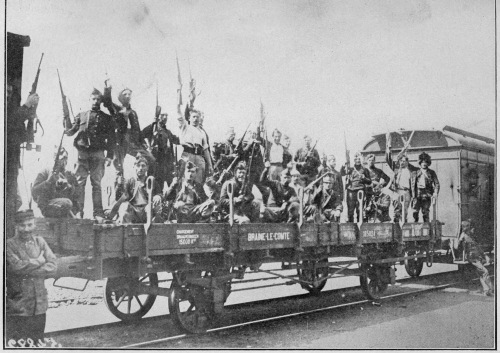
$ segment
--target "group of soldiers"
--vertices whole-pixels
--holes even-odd
[[[298,222],[301,212],[306,222],[339,222],[345,200],[347,208],[347,222],[363,220],[367,222],[390,222],[389,207],[394,204],[394,221],[398,222],[412,204],[414,221],[418,221],[420,211],[424,222],[429,221],[430,200],[439,193],[439,182],[435,172],[429,168],[432,159],[424,152],[419,157],[419,168],[410,164],[404,148],[393,161],[389,143],[385,160],[394,172],[392,179],[375,165],[375,155],[369,154],[364,162],[361,152],[355,153],[352,167],[349,160],[337,171],[335,155],[320,156],[310,136],[304,136],[304,144],[293,155],[290,150],[290,139],[275,128],[271,135],[272,139],[268,141],[263,119],[254,127],[249,127],[236,145],[234,128],[227,128],[224,141],[210,145],[208,134],[203,128],[203,113],[189,106],[184,114],[179,114],[177,135],[167,128],[168,114],[158,114],[154,122],[141,130],[137,113],[131,107],[132,90],[125,88],[118,93],[119,105],[112,101],[111,86],[107,84],[103,94],[95,88],[90,95],[90,110],[79,113],[72,122],[68,112],[63,119],[66,136],[73,136],[78,159],[74,173],[67,170],[68,152],[60,146],[55,153],[55,167],[39,173],[33,185],[32,193],[43,215],[47,217],[84,217],[85,187],[89,176],[92,187],[93,217],[99,222],[117,220],[123,223],[145,223],[147,219],[147,208],[151,198],[152,222],[222,222],[228,219],[231,198],[233,199],[234,219],[237,223],[260,222]],[[112,162],[116,171],[114,190],[115,202],[107,211],[103,209],[101,181],[105,170]],[[126,154],[135,157],[134,169],[135,175],[125,178],[123,165]],[[182,146],[183,153],[177,158],[177,146]],[[148,182],[148,176],[154,176],[153,182]],[[100,109],[104,105],[109,114]]]

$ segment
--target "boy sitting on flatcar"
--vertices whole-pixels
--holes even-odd
[[[175,200],[173,208],[176,213],[177,223],[188,223],[209,222],[213,210],[215,206],[215,201],[208,198],[202,185],[195,181],[197,166],[193,163],[189,161],[185,164],[184,176],[179,185],[179,180],[175,177],[165,194],[165,198]]]
[[[136,176],[128,179],[124,184],[121,196],[113,206],[107,217],[109,219],[114,219],[117,214],[119,215],[119,222],[124,224],[131,223],[147,223],[147,217],[146,208],[148,204],[149,198],[146,186],[147,173],[149,168],[148,160],[142,155],[138,153],[134,166]],[[154,183],[152,204],[153,208],[153,222],[161,222],[162,197],[157,183]]]
[[[322,211],[318,215],[321,222],[329,223],[332,222],[339,222],[341,214],[343,210],[342,198],[338,194],[334,187],[335,182],[334,175],[329,173],[324,176],[320,185],[316,188],[312,194],[310,206],[309,204],[308,207],[314,207],[315,213]]]

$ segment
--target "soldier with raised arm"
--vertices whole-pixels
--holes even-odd
[[[213,169],[206,136],[204,132],[198,128],[198,126],[200,119],[200,113],[196,110],[190,110],[190,125],[181,113],[178,118],[180,132],[179,135],[179,140],[183,147],[183,152],[181,158],[181,175],[183,173],[185,166],[188,161],[192,163],[197,167],[195,173],[194,180],[198,183],[203,184],[207,169],[209,175],[213,173]]]
[[[317,176],[318,168],[321,164],[320,157],[318,151],[314,148],[316,147],[311,145],[312,141],[311,137],[305,134],[304,139],[304,146],[297,150],[295,155],[294,160],[297,164],[296,165],[297,170],[301,173],[304,179],[306,185],[313,181]]]
[[[96,220],[101,221],[105,218],[102,202],[102,198],[101,181],[104,175],[105,167],[110,165],[114,155],[115,141],[115,127],[113,117],[101,111],[102,93],[95,88],[90,95],[91,109],[85,112],[81,112],[75,117],[75,121],[71,122],[69,115],[65,117],[66,135],[71,136],[76,134],[74,141],[74,145],[78,152],[78,160],[75,174],[77,179],[78,185],[77,189],[78,205],[82,219],[83,215],[85,196],[85,187],[89,175],[92,186],[93,215]]]
[[[18,234],[6,241],[6,330],[5,334],[6,342],[10,339],[18,340],[22,339],[26,341],[29,337],[36,343],[43,339],[46,321],[46,312],[48,308],[47,291],[45,285],[45,278],[57,270],[56,258],[45,240],[36,234],[35,223],[33,211],[29,209],[15,213],[15,226]]]

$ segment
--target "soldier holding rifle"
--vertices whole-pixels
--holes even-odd
[[[312,140],[310,136],[306,135],[304,137],[304,147],[301,148],[296,152],[294,160],[297,164],[296,167],[299,172],[303,175],[306,186],[313,181],[316,177],[318,172],[318,168],[321,164],[320,157],[318,152],[315,148],[317,143],[317,140],[314,146],[311,145]]]
[[[367,185],[371,184],[370,174],[367,168],[363,167],[361,160],[362,156],[360,152],[356,152],[354,156],[354,167],[349,166],[349,160],[341,169],[341,175],[346,177],[346,199],[348,211],[348,222],[354,222],[354,212],[356,209],[357,219],[359,223],[361,215],[359,213],[359,201],[357,195],[360,190],[365,191]]]
[[[222,187],[220,201],[220,205],[223,212],[228,213],[230,208],[229,206],[230,200],[228,189],[229,184],[232,184],[234,199],[234,218],[235,222],[240,224],[252,222],[257,222],[259,218],[260,208],[260,204],[254,200],[254,196],[252,193],[252,189],[253,185],[249,179],[247,171],[247,166],[245,162],[241,162],[235,167],[234,176],[231,180],[226,181]]]

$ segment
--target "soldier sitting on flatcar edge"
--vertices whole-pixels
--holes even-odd
[[[282,170],[280,176],[280,181],[272,180],[269,179],[269,170],[271,166],[271,162],[266,162],[264,171],[262,172],[260,180],[261,185],[267,186],[272,190],[266,206],[263,217],[264,222],[286,222],[290,223],[298,221],[299,213],[299,204],[297,195],[294,189],[290,186],[291,176],[290,172],[287,168]]]
[[[120,223],[126,224],[131,223],[147,223],[147,217],[146,209],[149,202],[149,196],[146,187],[146,182],[149,165],[147,160],[143,155],[139,153],[136,158],[134,165],[136,176],[126,180],[120,198],[113,206],[107,217],[109,219],[113,219],[118,214]],[[153,188],[152,209],[153,207],[153,223],[162,223],[161,214],[162,201],[161,190],[158,183],[154,183]]]
[[[220,205],[224,213],[229,213],[230,201],[228,190],[229,183],[233,186],[234,218],[235,222],[241,224],[245,223],[256,222],[259,220],[260,208],[260,203],[254,200],[254,196],[252,193],[253,184],[248,180],[247,171],[247,167],[245,162],[239,162],[234,171],[235,176],[231,179],[225,182],[222,188],[220,200]]]
[[[342,198],[338,194],[334,187],[335,181],[334,175],[328,174],[323,177],[321,184],[316,187],[312,195],[310,207],[314,207],[314,211],[317,215],[316,218],[321,222],[329,223],[330,222],[339,222],[341,214],[343,210]]]
[[[376,223],[387,222],[391,221],[389,214],[389,210],[391,203],[391,196],[386,193],[383,189],[383,180],[380,183],[373,187],[371,191],[370,196],[365,207],[365,213],[367,222],[372,223]]]
[[[197,166],[188,160],[185,165],[183,178],[180,182],[177,178],[174,178],[172,183],[165,194],[165,199],[174,199],[173,209],[176,213],[177,223],[188,223],[209,222],[213,210],[215,206],[215,201],[207,196],[201,184],[195,181],[197,169]]]

